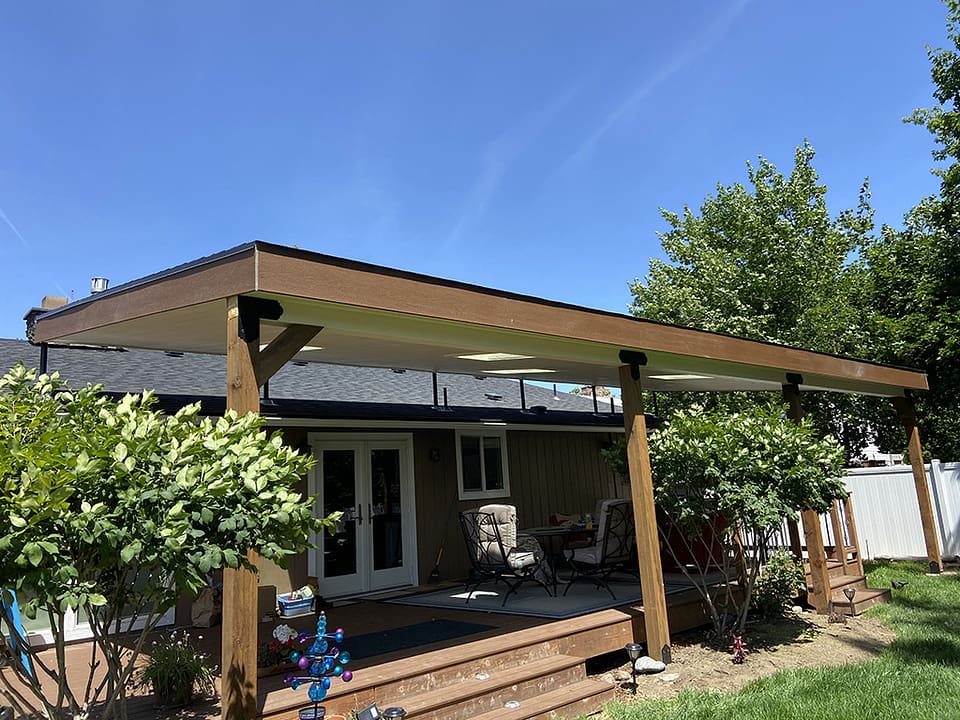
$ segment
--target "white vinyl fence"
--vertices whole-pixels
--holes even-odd
[[[913,476],[909,464],[883,467],[852,469],[847,472],[846,486],[851,493],[861,552],[864,558],[926,558],[926,550]],[[942,557],[951,559],[960,554],[960,462],[943,463],[934,459],[926,468],[934,514],[939,535]]]

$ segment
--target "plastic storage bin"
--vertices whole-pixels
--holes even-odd
[[[287,617],[312,612],[313,608],[314,596],[303,597],[292,593],[283,593],[278,595],[278,603],[280,611],[280,615]]]

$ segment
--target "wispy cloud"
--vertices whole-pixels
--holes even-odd
[[[24,247],[25,248],[30,250],[29,245],[14,223],[10,219],[3,210],[4,209],[0,208],[0,218],[10,229],[19,240]]]
[[[610,130],[618,124],[624,117],[632,115],[647,97],[671,77],[709,51],[727,34],[735,22],[745,9],[750,0],[737,0],[724,9],[722,13],[695,35],[675,54],[645,78],[611,111],[600,122],[562,163],[557,172],[561,173],[578,164],[590,156]]]
[[[6,224],[25,249],[30,250],[31,247],[18,228],[1,207],[0,210],[0,221]],[[45,274],[54,288],[64,296],[68,295],[61,284],[53,278],[49,270],[45,270]]]
[[[576,89],[571,87],[548,104],[505,131],[485,146],[482,156],[482,170],[464,197],[456,221],[441,248],[444,253],[459,245],[464,235],[481,220],[497,193],[504,179],[518,158],[575,97]]]

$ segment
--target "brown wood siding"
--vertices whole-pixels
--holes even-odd
[[[608,497],[624,497],[628,488],[618,480],[600,458],[599,450],[614,437],[610,434],[557,431],[507,431],[507,454],[511,493],[510,497],[493,500],[459,500],[455,430],[424,430],[414,432],[419,576],[421,584],[428,582],[441,544],[445,547],[439,566],[441,580],[466,577],[469,566],[457,518],[460,511],[496,502],[516,505],[520,527],[546,525],[550,513],[561,512],[579,514],[593,511],[598,499]],[[439,451],[439,460],[431,459],[431,450]]]
[[[594,511],[598,499],[612,497],[625,497],[628,487],[615,476],[600,457],[600,449],[612,439],[612,435],[601,433],[517,431],[508,431],[507,438],[511,493],[511,503],[517,506],[520,527],[546,525],[551,513],[581,514]]]
[[[455,431],[439,429],[414,431],[414,461],[417,529],[418,575],[421,583],[426,583],[435,565],[441,544],[444,549],[440,564],[440,579],[459,578],[466,574],[466,559],[457,518],[459,512],[476,504],[459,501]]]

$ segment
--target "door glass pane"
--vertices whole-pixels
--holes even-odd
[[[478,492],[483,490],[480,451],[480,436],[461,435],[461,456],[463,483],[464,492],[474,491]]]
[[[502,451],[499,437],[483,437],[484,457],[484,466],[486,477],[486,490],[502,490],[504,487],[504,482],[502,468]]]
[[[373,537],[373,568],[377,570],[399,567],[403,565],[400,454],[398,449],[372,449],[370,453],[370,462],[372,490],[371,518]]]
[[[336,525],[336,533],[332,536],[323,530],[321,546],[323,554],[324,578],[355,574],[357,570],[357,550],[355,456],[354,450],[324,450],[322,455],[323,489],[323,516],[335,511],[342,511],[343,515]]]

